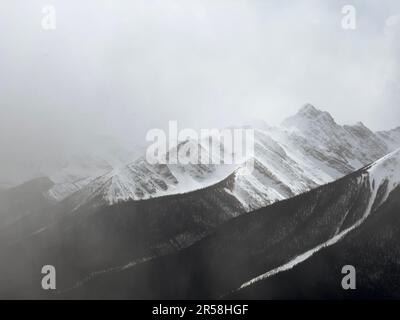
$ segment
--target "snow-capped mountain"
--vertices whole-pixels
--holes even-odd
[[[380,158],[398,146],[396,138],[397,131],[375,134],[361,123],[351,126],[342,126],[337,124],[329,113],[320,111],[308,103],[295,115],[285,120],[280,127],[271,127],[262,122],[253,123],[254,135],[254,171],[236,174],[234,186],[229,192],[241,202],[247,212],[277,201],[282,200],[309,190],[317,186],[333,181],[362,167]],[[113,169],[98,176],[90,175],[72,182],[57,184],[47,193],[49,197],[59,201],[70,195],[74,201],[74,208],[82,205],[95,198],[102,203],[113,204],[123,201],[147,199],[162,196],[188,192],[206,187],[221,181],[245,164],[233,165],[210,165],[198,164],[188,165],[150,164],[142,157],[135,161]],[[215,158],[221,150],[209,149],[204,141],[199,141],[200,149],[207,155]],[[177,148],[191,142],[184,141]],[[386,135],[391,138],[382,139]]]
[[[71,155],[67,159],[51,165],[43,166],[40,173],[49,177],[55,184],[46,194],[49,199],[54,202],[58,202],[80,190],[94,180],[99,177],[109,173],[115,169],[120,167],[139,157],[145,148],[136,146],[129,149],[124,148],[116,141],[107,136],[97,136],[88,141],[88,148],[80,153]]]
[[[295,115],[285,120],[281,125],[290,130],[289,137],[291,141],[295,143],[300,142],[301,146],[306,145],[309,151],[315,154],[321,153],[325,162],[328,157],[331,165],[338,173],[345,174],[353,170],[378,159],[388,153],[388,149],[376,135],[361,123],[351,126],[341,126],[337,124],[329,113],[320,111],[308,103]]]
[[[315,299],[319,297],[341,299],[345,298],[358,299],[362,298],[395,299],[400,298],[400,291],[398,286],[399,270],[398,256],[400,251],[398,241],[400,234],[400,220],[398,214],[400,207],[400,149],[374,163],[357,174],[359,192],[368,195],[350,204],[356,208],[362,208],[362,214],[356,221],[349,223],[339,232],[335,233],[332,238],[306,251],[277,268],[268,271],[242,284],[239,291],[234,294],[236,298],[246,298],[263,297],[271,299]],[[343,266],[350,264],[357,269],[357,290],[343,290],[338,283]],[[306,279],[301,275],[312,274],[313,276]]]
[[[66,147],[60,154],[49,157],[39,155],[33,159],[27,158],[18,158],[13,165],[2,166],[0,172],[0,188],[9,189],[30,181],[37,178],[48,177],[55,185],[47,192],[46,197],[52,202],[59,202],[82,188],[95,178],[107,173],[116,168],[128,163],[142,155],[145,149],[141,146],[135,145],[122,146],[120,142],[110,136],[102,135],[92,135],[87,137],[79,137],[79,142],[76,142],[74,146]]]
[[[42,275],[34,270],[51,260],[63,276],[57,284],[61,291],[72,289],[72,295],[81,295],[81,286],[87,294],[107,294],[100,289],[112,287],[106,279],[116,279],[115,284],[128,291],[111,290],[119,297],[155,297],[161,292],[163,297],[186,297],[189,291],[185,284],[195,288],[194,297],[218,297],[238,288],[271,271],[285,269],[297,256],[307,257],[311,250],[319,250],[337,236],[344,237],[366,221],[381,202],[392,199],[389,192],[396,188],[397,152],[369,167],[356,171],[363,164],[389,148],[383,141],[377,140],[376,135],[360,124],[350,127],[337,125],[328,114],[306,105],[298,114],[284,122],[281,127],[275,128],[263,124],[255,128],[253,157],[254,171],[247,172],[244,165],[152,165],[142,158],[94,178],[71,195],[51,206],[42,207],[0,230],[0,253],[7,263],[0,263],[0,274],[9,275],[2,278],[0,297],[20,292],[28,297],[46,294],[39,287],[26,285]],[[150,288],[161,285],[162,291],[142,292],[140,288]],[[202,140],[199,146],[216,158],[224,146],[214,154],[205,147]],[[204,285],[199,285],[192,275],[199,275]],[[182,148],[193,141],[183,141],[176,148]],[[183,287],[170,285],[176,278]],[[98,286],[97,281],[106,281],[106,286]],[[344,179],[325,184],[345,175]],[[160,272],[159,265],[169,271]],[[321,131],[320,136],[309,136]],[[168,288],[177,288],[172,294]],[[172,276],[165,280],[164,274]],[[340,148],[341,138],[344,142]],[[19,287],[25,290],[14,290]]]
[[[188,192],[208,187],[221,181],[233,173],[237,166],[231,165],[197,164],[175,164],[171,165],[163,164],[149,164],[144,157],[142,157],[133,162],[116,168],[100,176],[93,179],[81,187],[80,191],[73,194],[68,201],[75,203],[75,209],[90,202],[95,199],[98,205],[106,204],[111,205],[122,202],[132,200],[143,200],[162,196]],[[212,156],[204,145],[199,144],[204,155]],[[187,141],[180,144],[177,148],[181,148],[187,143],[194,143]]]
[[[358,173],[358,192],[362,190],[364,194],[368,194],[367,198],[358,203],[351,203],[351,206],[355,206],[356,210],[362,209],[361,215],[357,217],[350,223],[347,221],[352,213],[352,208],[349,208],[333,236],[325,241],[301,254],[284,264],[274,269],[268,271],[242,284],[239,289],[245,288],[279,273],[291,269],[306,260],[320,251],[337,243],[352,231],[362,225],[371,214],[379,210],[382,205],[386,202],[393,191],[400,186],[400,148],[398,150],[382,158]]]
[[[377,136],[386,143],[387,147],[390,149],[395,149],[399,146],[400,142],[400,127],[387,131],[381,131],[377,132]]]
[[[399,209],[400,175],[400,149],[368,166],[341,179],[298,196],[235,218],[219,227],[209,236],[176,254],[166,256],[106,272],[96,276],[64,295],[70,298],[181,299],[252,298],[261,299],[345,297],[372,297],[378,292],[381,297],[399,297],[398,277],[400,269],[398,262],[400,227]],[[348,264],[355,265],[357,272],[357,290],[344,291],[340,285],[342,277],[341,268]]]

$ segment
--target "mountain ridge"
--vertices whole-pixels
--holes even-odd
[[[400,191],[400,152],[396,151],[377,162],[338,180],[303,194],[258,210],[249,215],[242,215],[221,225],[210,235],[178,253],[136,265],[130,268],[102,275],[68,293],[64,297],[95,298],[174,299],[212,299],[224,297],[247,298],[249,290],[268,279],[273,279],[306,263],[312,256],[316,257],[342,242],[373,218],[378,220],[386,204],[394,199],[396,192]],[[294,259],[298,259],[299,264],[293,264],[292,268],[283,267]],[[275,288],[279,288],[279,282],[270,288],[263,286],[264,290],[274,292]],[[253,298],[269,298],[258,291]],[[263,277],[256,274],[263,270],[268,270]],[[291,282],[284,282],[285,288],[289,290]],[[304,277],[296,273],[296,278],[301,282]],[[398,242],[387,234],[393,244]],[[400,208],[399,202],[393,214]],[[374,262],[375,256],[367,256]],[[334,285],[340,288],[340,280]],[[313,277],[309,270],[306,275]],[[314,293],[310,287],[309,295]],[[313,281],[307,278],[303,281]],[[364,291],[369,289],[363,286]],[[393,292],[399,295],[400,291]]]
[[[310,190],[316,186],[332,181],[376,160],[388,153],[396,146],[400,146],[400,134],[397,142],[391,135],[392,142],[385,142],[383,132],[379,137],[361,123],[351,126],[341,126],[337,124],[329,113],[319,110],[310,104],[306,104],[297,114],[283,121],[282,127],[273,127],[265,126],[261,129],[255,129],[255,152],[254,159],[257,164],[256,172],[240,178],[237,183],[239,190],[236,196],[252,210],[282,199]],[[117,170],[106,173],[103,177],[86,180],[73,191],[73,193],[91,190],[99,190],[94,192],[103,192],[103,198],[109,205],[121,201],[137,200],[173,194],[184,193],[216,182],[236,170],[241,164],[232,167],[217,179],[218,166],[212,165],[192,165],[192,167],[176,165],[154,165],[144,164],[146,160],[142,158]],[[58,201],[72,194],[67,190],[64,196],[60,196]],[[47,194],[51,198],[53,192],[56,186]],[[284,167],[279,167],[279,163],[289,163]],[[267,198],[261,194],[270,194]],[[285,178],[289,174],[292,178]],[[276,159],[271,162],[272,156]],[[281,155],[276,158],[275,154]]]
[[[15,270],[8,270],[6,265],[0,265],[2,271],[17,283],[27,278],[17,272],[23,270],[35,278],[35,271],[25,270],[25,266],[53,260],[65,278],[59,285],[65,289],[93,274],[103,274],[109,277],[122,266],[130,266],[127,272],[166,262],[181,270],[174,260],[176,256],[185,258],[186,254],[195,255],[192,259],[215,273],[217,290],[195,283],[200,289],[194,295],[218,297],[269,271],[288,263],[290,259],[314,248],[355,224],[361,218],[371,198],[385,198],[376,188],[372,193],[368,177],[356,174],[372,166],[365,162],[383,152],[374,141],[368,142],[375,135],[361,124],[348,128],[335,124],[327,114],[307,106],[300,114],[302,118],[305,112],[322,114],[306,125],[295,130],[264,126],[263,130],[255,129],[254,142],[254,172],[243,172],[242,167],[236,166],[219,171],[215,166],[186,166],[150,165],[142,158],[120,170],[129,170],[130,179],[123,181],[129,174],[120,172],[124,177],[116,179],[114,175],[102,175],[53,206],[27,215],[1,232],[0,250],[4,250],[8,261],[14,261]],[[124,201],[108,202],[106,196],[109,191],[123,189],[126,184],[138,185],[144,190],[150,191],[153,183],[163,190],[169,189],[165,181],[173,186],[180,183],[188,175],[194,181],[199,182],[200,189],[154,197],[131,199],[127,196]],[[230,274],[224,275],[225,269],[216,270],[206,261],[196,261],[207,252],[218,263],[232,262],[232,273],[238,272],[232,281]],[[322,135],[309,138],[309,132],[321,130],[321,122],[330,124],[324,133],[333,131],[336,135]],[[195,272],[200,272],[189,258],[188,263]],[[250,239],[243,243],[233,237],[239,235],[240,239]],[[220,172],[227,173],[225,177],[215,178]],[[22,257],[14,257],[14,252],[19,252]],[[271,251],[264,257],[266,247]],[[48,192],[42,190],[39,198]],[[213,182],[204,186],[203,181]],[[210,239],[218,239],[217,245]],[[136,297],[142,297],[139,289]],[[384,185],[385,191],[392,186]],[[344,207],[353,203],[351,209]],[[342,136],[346,141],[341,146]],[[375,184],[383,185],[380,179]],[[226,234],[221,238],[215,234]],[[184,269],[181,274],[188,276]],[[186,297],[184,292],[178,293]]]

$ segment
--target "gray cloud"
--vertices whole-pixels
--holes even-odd
[[[400,68],[400,26],[395,16],[400,14],[399,1],[351,1],[357,11],[357,30],[341,29],[341,9],[347,2],[308,1],[170,0],[114,1],[98,0],[40,1],[7,0],[0,3],[0,142],[2,170],[9,172],[36,163],[83,149],[93,134],[111,135],[126,143],[141,143],[148,128],[166,127],[168,120],[178,120],[181,125],[194,128],[219,127],[241,122],[245,119],[261,118],[275,125],[307,101],[329,111],[340,123],[353,123],[360,120],[375,130],[400,126],[399,90]],[[57,30],[45,31],[41,28],[42,8],[50,3],[57,9]]]

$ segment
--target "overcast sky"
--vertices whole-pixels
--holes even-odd
[[[376,131],[400,126],[400,0],[329,1],[173,0],[59,0],[1,0],[0,8],[0,163],[9,167],[27,157],[36,162],[66,150],[77,150],[89,142],[93,134],[109,135],[134,143],[143,141],[148,128],[166,127],[168,120],[178,120],[180,127],[209,128],[241,123],[245,119],[263,119],[274,126],[308,102],[330,112],[338,122],[351,124],[360,121]],[[342,6],[350,4],[356,8],[356,30],[342,29]],[[56,9],[56,30],[42,29],[43,8],[50,4]]]

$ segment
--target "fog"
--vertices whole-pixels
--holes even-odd
[[[356,10],[356,30],[347,30],[342,27],[342,8],[347,1],[300,1],[202,0],[117,1],[93,0],[44,1],[2,0],[0,7],[0,180],[8,181],[35,170],[39,164],[97,147],[93,142],[109,137],[127,148],[143,144],[147,130],[158,127],[166,128],[169,120],[177,120],[181,127],[203,128],[222,127],[254,119],[263,119],[271,125],[277,124],[307,102],[330,112],[337,121],[350,124],[360,120],[375,131],[400,126],[400,4],[399,0],[373,1],[350,1]],[[53,5],[56,15],[56,28],[52,30],[43,29],[43,7]]]

